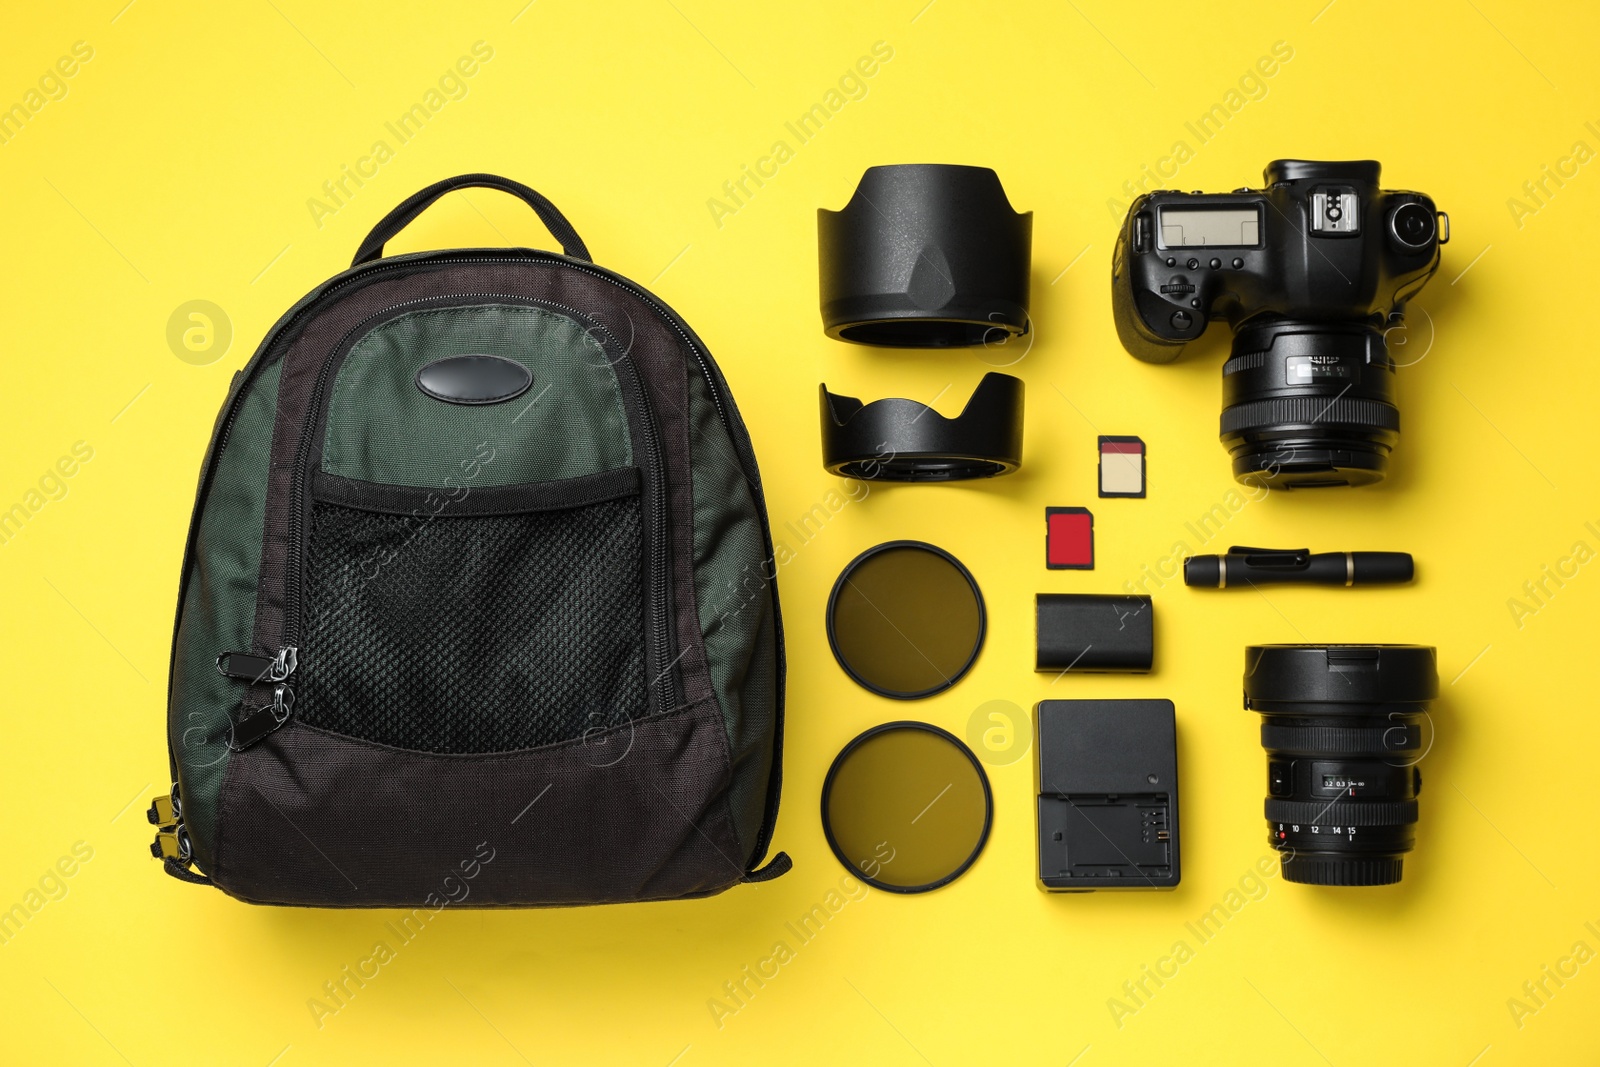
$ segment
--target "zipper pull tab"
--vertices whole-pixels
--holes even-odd
[[[297,649],[293,647],[284,647],[269,655],[246,652],[223,652],[215,659],[218,672],[227,677],[257,682],[275,683],[285,681],[297,667]]]
[[[234,725],[227,743],[233,751],[241,751],[260,741],[283,725],[290,717],[295,695],[286,683],[280,682],[274,688],[272,704],[251,709]]]

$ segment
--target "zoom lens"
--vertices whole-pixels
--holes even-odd
[[[1281,853],[1282,872],[1287,881],[1320,885],[1357,886],[1393,884],[1401,880],[1403,854],[1413,849],[1421,778],[1416,764],[1425,751],[1423,722],[1438,691],[1435,650],[1432,646],[1355,644],[1347,645],[1248,645],[1244,681],[1245,708],[1262,714],[1261,739],[1268,758],[1268,796],[1264,805],[1271,845]]]
[[[1319,323],[1274,320],[1242,327],[1235,335],[1231,356],[1224,367],[1224,404],[1219,436],[1232,455],[1235,478],[1244,484],[1263,484],[1273,488],[1311,488],[1370,484],[1384,478],[1390,453],[1399,437],[1399,413],[1393,398],[1394,369],[1382,332],[1367,324]]]

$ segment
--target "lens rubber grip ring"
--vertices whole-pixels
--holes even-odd
[[[1330,857],[1295,853],[1282,856],[1282,872],[1286,881],[1302,884],[1330,886],[1374,886],[1395,884],[1402,880],[1403,861],[1399,856],[1363,858],[1354,856]]]
[[[1312,825],[1331,825],[1365,827],[1405,826],[1418,822],[1419,814],[1418,802],[1414,799],[1399,801],[1363,801],[1352,798],[1337,798],[1331,801],[1311,801],[1268,798],[1265,802],[1265,816],[1269,822]]]
[[[1358,397],[1339,397],[1331,400],[1317,396],[1295,396],[1246,401],[1224,408],[1220,420],[1220,431],[1223,435],[1271,430],[1284,426],[1311,425],[1355,429],[1371,432],[1400,432],[1399,410],[1390,403]]]
[[[1383,727],[1299,727],[1263,722],[1261,726],[1261,745],[1270,751],[1308,755],[1325,755],[1346,758],[1361,758],[1419,751],[1422,747],[1420,726],[1412,724]],[[1404,736],[1404,744],[1391,743],[1400,736]]]

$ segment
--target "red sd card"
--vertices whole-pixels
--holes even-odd
[[[1046,509],[1047,523],[1047,557],[1046,564],[1049,569],[1094,569],[1093,514],[1085,507],[1050,507]]]

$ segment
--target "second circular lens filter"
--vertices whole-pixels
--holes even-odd
[[[841,863],[869,885],[899,893],[921,893],[946,885],[971,867],[986,843],[992,821],[993,801],[988,779],[974,753],[950,733],[924,722],[900,721],[875,726],[852,740],[835,759],[823,784],[822,819],[827,842]]]

